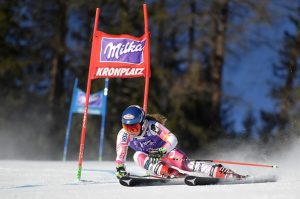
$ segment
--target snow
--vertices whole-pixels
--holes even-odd
[[[296,165],[287,169],[257,169],[261,172],[267,174],[271,170],[279,175],[278,182],[251,184],[217,185],[190,187],[185,185],[170,185],[142,187],[126,187],[119,185],[114,173],[114,162],[108,161],[99,162],[95,161],[83,161],[82,181],[78,182],[76,178],[77,170],[77,161],[71,161],[64,162],[60,161],[32,161],[0,160],[0,199],[20,198],[24,199],[54,199],[65,198],[80,199],[87,199],[91,198],[106,199],[127,199],[144,198],[142,199],[163,198],[200,198],[233,199],[237,198],[250,199],[258,198],[265,199],[273,198],[280,199],[295,199],[300,197],[300,175]],[[132,173],[144,175],[145,171],[139,168],[132,162],[127,162],[127,170]]]

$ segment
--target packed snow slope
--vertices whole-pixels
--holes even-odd
[[[276,182],[245,184],[219,185],[199,186],[193,187],[185,185],[172,185],[133,187],[127,187],[121,186],[115,176],[115,165],[113,161],[84,161],[81,181],[77,181],[76,175],[78,167],[76,161],[39,161],[17,160],[0,160],[0,199],[72,199],[131,199],[155,199],[159,198],[174,199],[192,199],[196,198],[211,199],[267,199],[271,198],[282,199],[300,199],[300,174],[299,169],[300,161],[299,157],[300,147],[300,142],[297,138],[293,144],[284,145],[284,150],[272,150],[273,155],[269,155],[262,150],[262,147],[256,147],[240,143],[240,148],[235,148],[233,144],[229,145],[231,149],[221,150],[225,153],[220,152],[219,147],[213,147],[217,151],[211,151],[210,157],[217,159],[223,159],[233,161],[242,161],[266,164],[275,164],[280,167],[276,169],[230,165],[224,165],[241,174],[248,174],[256,178],[264,178],[270,176],[276,176],[277,180]],[[132,162],[132,158],[128,157],[127,167],[127,171],[134,174],[145,174],[144,170],[138,167]],[[199,157],[198,152],[195,156]]]
[[[56,199],[60,198],[65,199],[69,198],[76,199],[87,199],[91,198],[104,199],[112,199],[116,198],[125,199],[141,198],[145,199],[162,198],[178,199],[187,198],[211,198],[222,199],[269,198],[284,199],[291,198],[295,199],[300,197],[300,181],[299,174],[296,164],[294,168],[295,176],[284,178],[286,177],[279,178],[277,182],[252,184],[216,185],[191,187],[186,185],[170,185],[142,187],[124,187],[119,184],[114,174],[114,162],[93,162],[87,161],[83,163],[82,177],[82,181],[78,182],[76,179],[77,166],[77,162],[43,161],[3,161],[0,161],[0,199],[20,198],[25,199]],[[136,166],[131,161],[127,165],[128,171],[137,174],[144,174],[144,171]],[[280,168],[276,171],[280,172]]]

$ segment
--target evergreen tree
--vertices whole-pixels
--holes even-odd
[[[291,126],[296,118],[298,118],[297,114],[299,97],[299,81],[298,72],[299,68],[300,48],[300,6],[296,10],[292,9],[290,11],[291,14],[289,18],[295,29],[295,33],[285,31],[284,38],[284,43],[282,48],[279,53],[280,59],[280,63],[276,63],[273,68],[275,77],[277,77],[279,81],[272,89],[272,97],[276,100],[278,105],[278,109],[274,112],[269,113],[265,112],[261,113],[266,116],[263,117],[266,126],[272,126],[272,128],[264,129],[263,135],[273,135],[279,140],[285,140],[292,137],[292,133],[295,132],[290,130]],[[268,120],[267,118],[273,118],[272,120]],[[271,121],[273,125],[269,125]],[[294,15],[291,13],[295,13]]]

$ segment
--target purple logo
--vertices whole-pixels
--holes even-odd
[[[98,93],[91,94],[89,98],[89,108],[97,108],[101,107],[102,103],[102,92],[96,92]],[[84,108],[86,100],[86,96],[85,92],[84,92],[79,89],[78,88],[77,99],[76,105],[79,106],[83,106]]]
[[[143,51],[145,44],[145,40],[141,41],[131,40],[133,39],[121,38],[107,38],[103,37],[102,40],[101,52],[100,57],[100,62],[115,62],[131,64],[139,64],[143,63]]]

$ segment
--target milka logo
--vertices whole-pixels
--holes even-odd
[[[144,47],[142,43],[140,43],[136,45],[137,42],[131,41],[133,42],[128,42],[124,45],[123,43],[116,44],[116,46],[113,42],[109,42],[107,46],[106,46],[104,50],[104,54],[107,55],[108,60],[109,59],[112,58],[119,59],[120,56],[124,54],[136,52],[142,52]]]
[[[102,38],[101,52],[100,57],[100,62],[116,62],[134,64],[139,64],[143,63],[143,51],[145,44],[146,41],[138,41],[130,39],[118,38]]]

